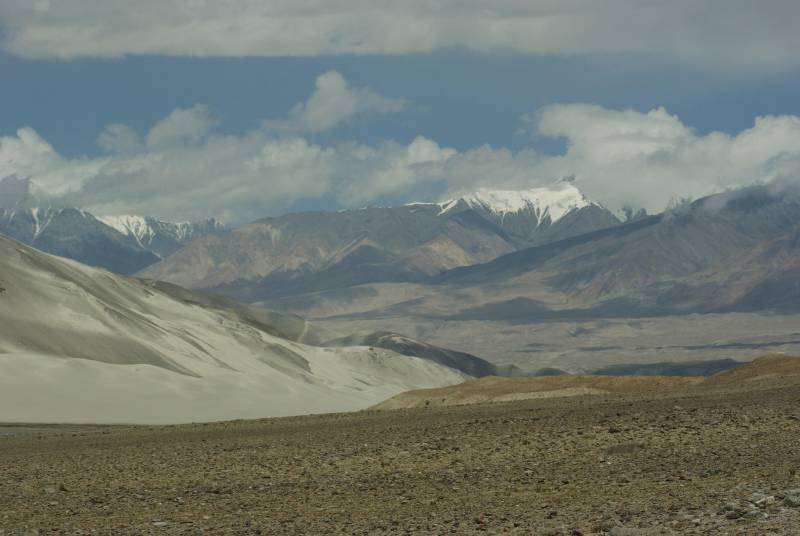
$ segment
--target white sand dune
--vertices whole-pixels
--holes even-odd
[[[466,377],[462,373],[426,360],[376,348],[359,347],[325,348],[296,341],[308,339],[307,326],[301,326],[302,337],[284,338],[278,317],[275,329],[235,309],[168,294],[144,282],[42,253],[0,236],[0,346],[0,422],[167,423],[293,415],[365,408],[405,390],[458,383]]]

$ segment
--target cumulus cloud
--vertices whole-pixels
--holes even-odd
[[[115,153],[133,153],[140,149],[141,145],[141,141],[138,134],[131,128],[123,124],[115,123],[107,126],[105,130],[98,136],[97,142],[98,146],[108,152]]]
[[[420,135],[408,143],[389,140],[370,145],[350,142],[322,145],[303,136],[308,127],[276,136],[273,128],[261,128],[235,135],[223,135],[214,130],[217,122],[205,106],[176,110],[153,125],[143,140],[127,125],[110,125],[97,140],[110,154],[99,158],[65,158],[30,128],[20,128],[15,135],[0,138],[0,177],[30,178],[49,194],[99,214],[141,213],[172,219],[190,219],[214,216],[233,224],[288,211],[298,202],[320,200],[332,208],[358,207],[377,202],[435,201],[481,188],[527,188],[544,185],[567,175],[576,175],[576,183],[587,195],[613,209],[631,206],[658,213],[673,199],[694,198],[715,192],[759,182],[796,181],[800,178],[800,116],[766,116],[755,118],[753,126],[734,135],[718,132],[700,134],[663,108],[648,111],[616,110],[580,103],[550,105],[527,117],[526,126],[531,135],[566,139],[566,150],[560,154],[546,154],[532,147],[521,151],[482,146],[460,152]],[[324,81],[297,114],[326,107],[314,103]]]
[[[338,155],[341,159],[342,173],[348,179],[336,185],[337,198],[346,206],[365,204],[385,196],[399,196],[405,199],[415,196],[430,197],[433,191],[442,186],[443,174],[443,164],[456,155],[457,151],[451,148],[442,147],[437,143],[422,136],[418,136],[409,145],[403,145],[396,142],[387,142],[375,147],[363,145],[339,145]]]
[[[800,4],[793,0],[775,0],[766,4],[744,0],[652,0],[648,2],[579,0],[506,0],[489,4],[472,0],[408,1],[319,0],[300,2],[281,0],[137,0],[63,0],[55,1],[5,0],[0,5],[5,37],[4,48],[10,53],[32,58],[119,57],[128,54],[159,54],[197,56],[306,56],[336,54],[399,54],[428,52],[443,48],[462,47],[480,51],[503,50],[541,54],[582,54],[642,52],[694,63],[752,68],[797,66],[800,37],[795,27],[800,14]]]
[[[238,136],[211,135],[200,144],[157,150],[149,149],[134,155],[121,155],[107,161],[77,189],[72,190],[62,201],[83,207],[98,214],[117,214],[124,213],[153,214],[161,217],[181,220],[215,216],[227,222],[242,222],[285,210],[293,201],[318,198],[330,190],[334,154],[332,150],[311,144],[302,138],[271,138],[257,131]]]
[[[203,105],[196,105],[188,109],[176,109],[166,117],[155,124],[147,134],[146,143],[149,148],[163,148],[183,144],[196,144],[203,140],[204,138],[218,122],[211,116],[207,107]]]
[[[597,199],[617,207],[627,204],[658,212],[673,198],[695,198],[725,189],[761,182],[767,182],[783,176],[798,177],[800,152],[800,118],[793,116],[767,116],[756,118],[753,126],[734,136],[719,132],[699,135],[661,107],[647,112],[608,110],[598,106],[581,104],[547,106],[538,115],[537,131],[541,135],[566,138],[568,146],[565,154],[541,159],[536,167],[537,173],[555,176],[575,174],[584,190]]]
[[[332,70],[320,75],[316,80],[314,92],[306,102],[298,103],[289,111],[288,118],[284,120],[269,120],[264,122],[265,128],[281,132],[302,133],[317,133],[331,129],[360,115],[381,115],[401,112],[408,104],[406,100],[386,98],[366,88],[351,88],[340,73]]]
[[[22,178],[34,178],[37,186],[51,195],[58,196],[80,187],[85,178],[94,175],[103,164],[104,159],[89,159],[85,158],[67,159],[60,156],[51,145],[38,135],[32,128],[24,127],[17,130],[16,135],[0,137],[0,178],[11,176]]]

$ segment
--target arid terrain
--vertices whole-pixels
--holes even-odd
[[[651,380],[633,379],[628,387],[600,394],[542,398],[506,402],[164,427],[4,427],[0,432],[0,528],[2,534],[323,534],[617,534],[800,534],[800,384],[796,375],[800,361],[774,356],[704,381],[679,380],[671,388],[653,389],[644,384]],[[538,378],[535,382],[564,382],[564,378]]]

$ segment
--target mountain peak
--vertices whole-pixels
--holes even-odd
[[[162,257],[172,253],[179,247],[186,244],[196,237],[223,231],[225,226],[213,218],[195,222],[186,221],[180,222],[169,222],[160,220],[156,218],[136,215],[107,215],[98,218],[102,223],[119,231],[122,235],[133,237],[141,247],[152,250],[158,255]]]
[[[97,217],[100,221],[124,235],[134,237],[140,245],[149,244],[155,235],[155,230],[150,224],[147,218],[136,215],[118,215],[116,216],[103,216]]]
[[[525,211],[531,211],[536,217],[540,223],[549,218],[551,223],[556,222],[571,211],[592,205],[601,206],[590,200],[570,181],[559,181],[549,186],[519,190],[500,190],[480,189],[470,194],[440,203],[442,214],[465,206],[493,213],[502,217],[508,214],[513,214]]]

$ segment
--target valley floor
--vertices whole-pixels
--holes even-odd
[[[459,533],[580,535],[599,534],[800,534],[800,385],[771,383],[738,390],[700,390],[689,387],[670,393],[583,396],[489,404],[162,427],[4,428],[0,443],[0,534],[81,534],[221,534],[442,534]]]
[[[769,352],[800,354],[800,314],[727,313],[668,316],[660,317],[541,321],[537,322],[442,320],[402,316],[378,316],[368,319],[354,317],[322,318],[311,317],[315,324],[344,333],[381,330],[395,331],[439,346],[473,354],[497,364],[513,364],[525,369],[552,367],[575,373],[618,364],[643,364],[667,361],[680,362],[699,360],[732,359],[745,362]]]

